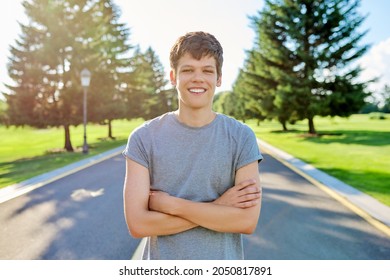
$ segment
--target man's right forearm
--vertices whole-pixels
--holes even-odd
[[[261,188],[257,162],[253,162],[239,169],[236,173],[236,185],[231,188],[227,191],[219,198],[211,203],[199,202],[195,202],[184,199],[171,196],[167,193],[159,191],[152,191],[149,200],[149,208],[159,212],[183,218],[201,226],[216,231],[225,232],[252,233],[256,227],[260,213],[261,205]]]
[[[143,212],[136,216],[132,215],[128,218],[127,222],[129,230],[132,236],[136,238],[140,238],[150,236],[157,236],[174,234],[189,230],[197,226],[197,225],[185,219],[178,217],[155,211],[148,210]]]
[[[149,173],[148,169],[137,163],[127,158],[126,163],[126,173],[123,196],[124,200],[124,212],[127,225],[131,235],[137,238],[140,238],[148,236],[167,235],[182,232],[188,230],[197,226],[197,225],[185,219],[167,214],[154,211],[149,208],[150,186]]]

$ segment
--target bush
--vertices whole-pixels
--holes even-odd
[[[373,112],[369,114],[369,118],[371,119],[382,120],[386,119],[386,115],[384,113],[378,112]]]

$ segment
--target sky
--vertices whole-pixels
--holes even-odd
[[[213,34],[222,44],[224,51],[224,59],[222,85],[217,91],[231,90],[239,70],[243,65],[246,56],[245,51],[252,48],[255,34],[250,25],[249,16],[256,15],[264,6],[264,0],[114,0],[121,10],[120,22],[126,24],[130,29],[130,44],[140,46],[142,50],[152,46],[163,65],[168,77],[169,67],[169,50],[178,37],[190,31],[206,31]],[[362,0],[359,12],[367,16],[361,30],[369,30],[368,34],[363,38],[362,43],[371,45],[371,49],[358,61],[365,70],[361,76],[364,81],[374,77],[380,77],[377,83],[370,88],[375,91],[382,89],[385,83],[390,85],[390,17],[388,13],[390,9],[390,0]],[[22,0],[9,0],[0,2],[0,92],[7,91],[3,83],[11,83],[7,73],[6,66],[8,62],[9,50],[10,45],[15,45],[15,41],[20,33],[20,28],[17,22],[26,22]]]

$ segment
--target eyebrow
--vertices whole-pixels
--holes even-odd
[[[218,67],[211,65],[206,65],[201,67],[202,68],[211,68],[215,69]],[[192,65],[187,65],[189,64],[180,66],[180,68],[191,67],[196,67]]]

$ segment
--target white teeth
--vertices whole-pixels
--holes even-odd
[[[202,93],[206,91],[203,89],[191,89],[188,91],[195,93]]]

